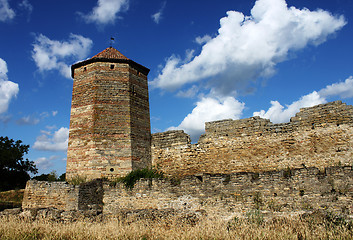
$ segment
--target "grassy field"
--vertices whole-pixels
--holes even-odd
[[[101,222],[79,221],[71,223],[66,223],[41,220],[33,221],[21,219],[17,217],[12,216],[0,218],[0,239],[85,239],[182,239],[353,239],[353,227],[345,222],[336,222],[323,219],[308,218],[303,220],[298,218],[292,219],[278,219],[265,222],[257,222],[249,221],[249,219],[235,220],[229,223],[215,219],[214,220],[206,219],[202,220],[195,224],[186,224],[181,222],[177,222],[172,219],[160,221],[139,221],[127,222],[116,219],[112,219]]]

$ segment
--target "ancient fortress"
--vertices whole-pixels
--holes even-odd
[[[122,211],[135,211],[145,209],[160,211],[204,213],[211,216],[219,215],[225,218],[243,215],[255,208],[266,214],[287,215],[322,209],[353,217],[353,107],[338,101],[302,109],[286,124],[273,124],[269,120],[256,117],[239,120],[225,120],[205,123],[206,132],[196,144],[191,144],[189,136],[182,131],[169,131],[162,133],[150,134],[150,123],[147,76],[149,69],[127,58],[117,50],[110,47],[90,59],[72,65],[72,75],[74,79],[67,164],[67,180],[78,178],[85,178],[92,181],[79,185],[31,181],[27,183],[23,205],[23,210],[54,208],[60,216],[67,216],[68,212],[94,211],[98,214],[114,215]],[[112,186],[108,181],[127,174],[132,170],[155,166],[168,177],[161,179],[145,179],[138,182],[133,189],[127,189],[122,183]]]

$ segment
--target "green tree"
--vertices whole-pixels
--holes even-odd
[[[28,154],[29,145],[24,145],[21,140],[14,141],[14,140],[7,137],[0,137],[0,191],[3,191],[13,189],[24,188],[26,183],[30,179],[29,172],[34,174],[38,171],[33,161],[29,161],[28,159],[24,159],[24,154]]]
[[[64,173],[60,175],[58,179],[58,181],[66,181],[66,173]]]
[[[36,176],[35,175],[32,179],[40,181],[47,181],[51,182],[56,181],[65,181],[65,173],[61,175],[60,174],[59,178],[56,172],[56,171],[53,171],[48,174],[43,174]]]
[[[53,171],[48,174],[42,174],[38,176],[34,176],[32,179],[40,181],[48,181],[50,182],[57,181],[57,175],[55,171]]]

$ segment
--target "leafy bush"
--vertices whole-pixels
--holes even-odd
[[[119,178],[115,181],[111,183],[114,185],[118,182],[120,182],[124,183],[125,187],[131,189],[132,189],[137,181],[143,178],[148,179],[159,178],[163,178],[163,173],[154,168],[145,168],[143,169],[139,169],[131,171],[129,174],[124,177]]]

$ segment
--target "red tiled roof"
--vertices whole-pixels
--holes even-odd
[[[74,64],[71,67],[71,74],[73,79],[74,77],[74,69],[78,68],[79,67],[84,66],[90,63],[97,62],[112,62],[127,63],[133,66],[141,71],[147,76],[150,70],[147,68],[133,61],[122,54],[119,51],[112,47],[109,47],[91,58]]]
[[[129,60],[128,58],[124,56],[124,55],[114,48],[113,47],[109,47],[96,55],[92,57],[92,59],[96,58],[113,59],[122,59]]]

